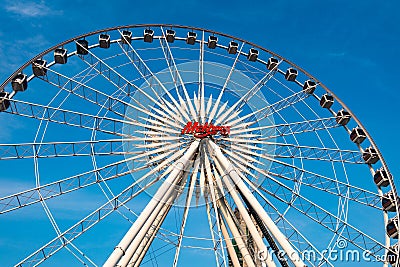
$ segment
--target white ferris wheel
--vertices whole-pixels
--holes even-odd
[[[0,147],[1,178],[0,215],[0,261],[6,266],[221,266],[269,266],[398,266],[398,225],[399,203],[394,181],[379,150],[368,132],[347,106],[317,79],[280,55],[245,40],[209,30],[184,26],[151,24],[123,26],[100,30],[69,39],[39,54],[15,71],[0,87],[0,113],[2,136]]]

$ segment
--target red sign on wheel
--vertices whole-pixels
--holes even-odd
[[[182,129],[181,134],[193,134],[197,138],[203,138],[209,136],[218,134],[218,133],[224,136],[228,136],[230,133],[230,126],[216,126],[212,124],[206,123],[202,125],[197,122],[188,122],[184,128]]]

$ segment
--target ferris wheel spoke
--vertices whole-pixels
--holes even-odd
[[[123,136],[122,129],[124,123],[131,123],[129,122],[108,117],[102,117],[94,115],[62,109],[18,100],[14,99],[10,99],[10,108],[4,112],[11,114],[36,119],[42,121],[46,121],[90,130],[94,130],[114,135]]]
[[[267,136],[259,138],[259,140],[265,140],[278,137],[297,134],[322,130],[339,127],[341,125],[336,122],[336,117],[331,117],[327,118],[321,118],[314,120],[308,120],[296,122],[272,125],[253,127],[248,127],[255,124],[257,122],[248,122],[244,123],[231,127],[230,136],[234,136],[238,134],[249,133],[256,131],[265,130],[269,130],[272,132],[268,132]]]
[[[225,91],[227,87],[233,73],[239,60],[239,57],[243,48],[245,43],[243,42],[241,45],[236,57],[234,61],[227,77],[217,99],[209,116],[208,121],[210,124],[215,117],[216,114],[217,118],[225,109],[226,105],[222,105],[217,114],[217,110],[220,104],[220,102]]]
[[[36,266],[48,259],[63,248],[69,244],[74,240],[94,226],[113,212],[130,201],[143,192],[155,183],[157,182],[157,178],[143,186],[139,184],[143,179],[143,177],[136,181],[121,192],[84,218],[59,235],[24,259],[14,266],[20,267],[31,266]]]
[[[127,87],[130,88],[134,86],[138,91],[142,92],[143,90],[137,87],[131,82],[127,82],[121,86],[120,84],[121,80],[124,80],[122,76],[117,72],[109,66],[102,60],[93,54],[92,52],[88,51],[91,57],[90,62],[83,57],[84,56],[80,57],[84,62],[93,68],[102,76],[117,88],[117,90],[122,92],[118,96],[121,101],[125,98],[129,98],[126,103],[130,102],[130,107],[138,111],[150,115],[157,116],[152,112],[139,101],[131,97],[131,88],[127,92],[123,89]],[[163,111],[159,110],[154,107],[151,109],[155,110],[164,117],[163,120],[164,121],[171,125],[177,124],[167,118],[172,118],[175,116],[171,116],[171,112],[165,106],[161,106]],[[159,105],[160,103],[156,102],[153,98],[146,94],[147,97],[155,104]],[[116,77],[110,74],[111,73],[115,73]],[[96,61],[95,63],[90,63]],[[109,73],[109,75],[104,74]],[[168,115],[165,113],[167,111]],[[106,68],[106,71],[103,69]]]
[[[213,228],[216,228],[217,224],[218,224],[215,216],[212,211],[215,211],[215,207],[212,206],[214,205],[209,203],[208,199],[206,199],[206,207],[208,224],[212,242],[213,244],[213,249],[215,258],[216,266],[226,266],[225,258],[220,250],[221,250],[220,246],[223,246],[222,239],[219,235],[219,233]]]
[[[370,251],[372,255],[379,256],[380,252],[385,251],[385,246],[357,228],[331,213],[298,193],[293,191],[291,188],[267,174],[268,178],[264,182],[268,186],[260,186],[261,190],[278,200],[286,204],[290,204],[290,206],[327,229],[334,233],[340,232],[342,227],[345,229],[340,236],[357,247],[365,251]],[[292,194],[296,195],[296,201],[292,202]],[[338,221],[340,224],[338,229],[337,227]]]
[[[179,71],[176,65],[175,60],[172,53],[169,45],[166,39],[166,35],[164,31],[163,27],[161,27],[161,30],[163,34],[163,37],[159,39],[160,41],[160,45],[163,51],[166,62],[168,66],[171,77],[173,79],[176,90],[177,95],[180,103],[183,108],[184,112],[183,114],[185,118],[189,121],[190,121],[189,115],[186,112],[190,113],[192,116],[192,118],[195,118],[195,112],[192,104],[187,92],[184,82],[183,82]],[[184,101],[178,90],[178,86],[179,84],[182,88],[186,97],[186,101]]]
[[[169,129],[175,129],[180,128],[180,125],[177,124],[171,121],[170,121],[166,121],[165,118],[160,117],[158,116],[154,116],[154,112],[152,115],[151,113],[151,117],[155,118],[153,119],[152,119],[148,117],[140,117],[142,116],[138,117],[148,123],[152,123],[150,124],[161,126]],[[166,123],[170,124],[168,123],[171,122],[172,125],[169,126],[166,125]],[[171,126],[173,127],[171,128],[170,126]]]
[[[74,142],[51,142],[33,143],[11,144],[0,144],[0,159],[5,160],[35,158],[45,158],[64,157],[87,156],[112,155],[125,155],[129,153],[123,151],[123,142],[121,139],[112,139],[110,140],[78,141]],[[132,139],[127,139],[123,141],[133,141]]]
[[[170,114],[170,116],[174,117],[183,124],[185,123],[182,118],[182,116],[185,117],[185,115],[183,111],[179,109],[180,106],[176,100],[171,94],[165,87],[164,85],[150,69],[130,43],[127,44],[130,49],[128,52],[124,45],[118,42],[118,44],[123,52],[124,52],[126,56],[137,70],[149,87],[155,94],[157,98],[163,103],[168,106],[168,108],[164,107],[164,110]],[[166,94],[172,102],[172,104],[159,95],[162,94]],[[149,78],[146,77],[149,76]]]
[[[127,163],[127,162],[135,159],[133,157],[101,167],[66,178],[46,184],[11,195],[0,198],[0,214],[6,213],[24,207],[49,199],[69,193],[92,185],[127,175],[145,168],[147,166],[140,167],[133,169],[129,169]]]
[[[169,45],[166,41],[166,36],[164,32],[164,30],[161,26],[161,29],[163,33],[163,38],[159,38],[162,39],[161,45],[163,49],[163,51],[166,56],[165,58],[170,60],[171,61],[174,73],[176,74],[183,91],[184,95],[186,99],[186,103],[188,104],[188,109],[193,119],[196,119],[196,113],[191,99],[189,95],[185,84],[183,81],[178,68],[177,68],[174,57]]]
[[[301,101],[309,96],[309,95],[302,91],[300,91],[293,94],[274,103],[250,113],[242,117],[240,117],[233,121],[229,121],[223,120],[232,112],[227,112],[217,120],[216,124],[223,122],[233,127],[237,124],[243,122],[247,119],[252,117],[256,117],[260,120],[279,112],[287,108],[292,106]]]
[[[277,144],[272,144],[275,148],[271,154],[276,158],[294,158],[312,160],[319,160],[335,162],[340,162],[356,164],[365,164],[365,162],[362,158],[361,152],[357,151],[345,150],[329,148],[312,147],[304,146],[299,146],[291,144]]]
[[[97,56],[89,49],[82,47],[82,45],[75,41],[75,43],[83,49],[85,49],[88,54],[89,60],[86,60],[84,56],[79,56],[82,60],[92,67],[107,80],[126,96],[130,96],[133,91],[136,90],[140,92],[155,104],[158,104],[157,100],[152,97],[139,87],[134,84],[109,65],[103,60]],[[127,91],[122,89],[128,87]],[[129,99],[132,100],[132,98]]]
[[[259,90],[267,84],[269,80],[273,78],[277,71],[279,66],[283,60],[280,60],[275,67],[268,72],[249,90],[240,98],[236,104],[237,106],[234,108],[240,109],[254,96],[256,95]]]
[[[199,76],[198,80],[199,86],[198,94],[200,101],[200,109],[198,121],[199,121],[204,124],[205,120],[206,113],[205,101],[204,74],[204,31],[202,31],[202,38],[200,42],[199,53],[199,72],[198,70]]]

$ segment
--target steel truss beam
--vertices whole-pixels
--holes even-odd
[[[105,133],[120,136],[125,136],[122,132],[122,128],[124,124],[129,122],[112,118],[92,115],[48,106],[26,102],[14,99],[10,99],[10,108],[5,112],[16,115],[54,123],[76,127],[90,130],[94,130]]]

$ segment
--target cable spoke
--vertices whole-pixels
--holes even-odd
[[[131,44],[128,44],[130,51],[127,51],[124,46],[120,43],[118,43],[120,47],[127,57],[131,62],[145,81],[155,94],[156,96],[163,103],[156,102],[153,98],[153,102],[154,102],[163,108],[165,112],[166,112],[173,118],[179,121],[183,124],[185,124],[181,116],[184,116],[179,108],[180,106],[175,99],[156,76],[150,70],[147,65],[141,58],[137,51],[133,48]],[[173,103],[173,105],[164,99],[159,95],[157,89],[162,88],[163,93],[165,93]],[[150,75],[150,79],[145,78]],[[165,106],[167,104],[168,108]]]
[[[239,60],[239,56],[241,55],[242,47],[243,49],[245,43],[243,42],[241,45],[236,57],[233,63],[229,73],[222,88],[218,97],[210,114],[208,120],[209,124],[213,120],[218,108],[223,95],[227,87],[233,73]],[[223,105],[222,105],[217,114],[217,116],[218,118],[220,114],[225,108],[227,103]]]
[[[241,122],[253,116],[255,116],[259,119],[267,118],[268,117],[297,103],[310,96],[303,91],[300,91],[289,96],[265,107],[257,110],[235,120],[231,121],[223,120],[230,114],[229,109],[225,114],[227,115],[222,116],[217,119],[216,124],[220,124],[222,121],[224,124],[228,124],[232,127]]]
[[[313,132],[321,130],[325,130],[331,128],[335,128],[341,126],[336,121],[336,117],[329,117],[331,118],[326,118],[289,123],[280,124],[255,127],[249,127],[257,122],[247,122],[231,127],[230,136],[234,136],[238,134],[249,133],[254,131],[265,130],[270,130],[268,136],[259,138],[259,140],[265,140],[283,136],[293,135],[296,134],[309,132]]]
[[[187,112],[191,113],[193,115],[194,110],[191,101],[187,97],[187,101],[184,101],[182,97],[179,92],[178,88],[179,84],[182,88],[185,88],[182,90],[186,91],[186,89],[179,72],[176,66],[174,58],[171,51],[168,43],[166,40],[166,36],[163,28],[161,26],[161,30],[163,34],[163,37],[159,39],[161,48],[162,48],[170,74],[175,86],[177,96],[180,104],[182,108],[181,111],[183,115],[186,119],[188,121],[192,121],[187,113]],[[187,91],[186,94],[187,96]]]
[[[175,60],[172,53],[169,45],[167,41],[166,40],[166,36],[163,28],[161,26],[161,29],[163,33],[164,38],[160,38],[160,42],[162,39],[161,45],[163,49],[163,52],[167,55],[165,59],[170,59],[170,60],[172,64],[173,70],[176,75],[179,82],[182,87],[182,89],[186,99],[186,103],[188,104],[188,110],[189,110],[192,117],[194,120],[196,117],[196,113],[195,111],[189,95],[184,82],[183,81],[179,71],[176,65]],[[179,92],[178,95],[179,97]]]

